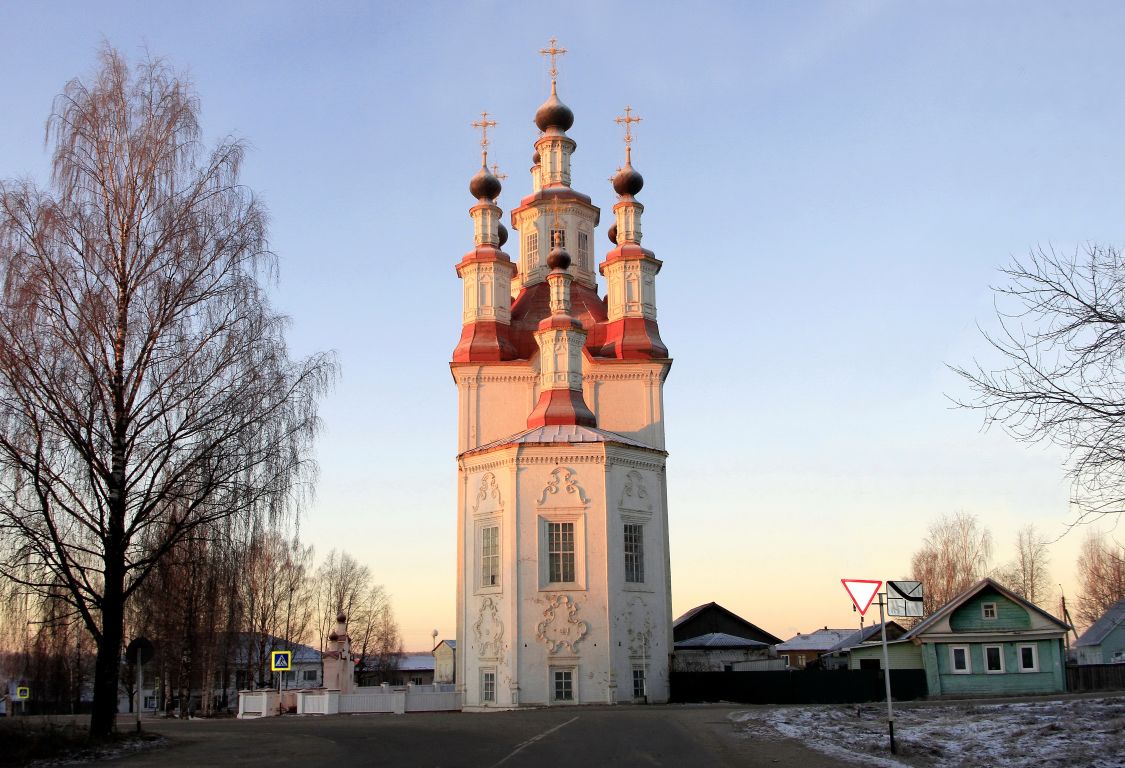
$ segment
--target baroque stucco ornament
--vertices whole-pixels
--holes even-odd
[[[482,512],[491,512],[503,509],[504,504],[497,484],[495,475],[491,472],[486,472],[481,479],[481,484],[476,496],[473,512],[475,514]]]
[[[504,626],[499,616],[499,609],[491,597],[487,597],[482,600],[479,617],[474,626],[480,657],[485,658],[494,658],[501,656]]]
[[[564,595],[555,595],[548,600],[543,621],[539,622],[536,629],[537,638],[547,646],[549,653],[559,653],[565,646],[572,654],[577,652],[577,645],[584,638],[588,631],[587,623],[576,618],[578,606],[571,597]]]
[[[555,469],[550,473],[551,477],[544,488],[538,503],[541,506],[548,504],[559,506],[585,506],[591,502],[578,482],[575,472],[569,468],[560,466]]]
[[[645,484],[643,475],[635,470],[627,471],[619,505],[621,509],[652,512],[652,502]]]

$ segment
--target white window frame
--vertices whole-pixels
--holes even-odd
[[[306,669],[302,671],[302,677],[301,675],[302,682],[308,682],[310,681],[315,682],[318,678],[319,674],[316,669]]]
[[[797,654],[797,664],[803,668],[806,664],[806,654]]]
[[[588,257],[589,249],[588,245],[589,239],[588,233],[580,230],[577,237],[577,249],[576,247],[578,266],[582,269],[588,269],[589,261]]]
[[[984,665],[985,674],[1005,674],[1005,670],[1004,649],[1003,645],[990,644],[982,646]],[[999,665],[999,669],[991,669],[989,661],[989,651],[993,649],[997,650],[998,654]]]
[[[581,513],[567,512],[539,512],[538,539],[540,591],[552,591],[563,589],[569,591],[586,590],[585,516]],[[573,537],[574,581],[552,581],[550,562],[550,524],[573,523]]]
[[[500,524],[489,521],[480,526],[479,540],[480,554],[480,584],[482,588],[495,587],[501,586],[501,557]],[[489,532],[493,532],[493,538],[490,553],[487,539]]]
[[[998,607],[996,602],[985,602],[981,604],[982,620],[993,621],[998,618]]]
[[[632,521],[625,521],[622,526],[623,537],[624,581],[628,584],[645,584],[644,539],[644,524]],[[630,551],[630,528],[635,529],[635,551]]]
[[[790,657],[787,653],[785,654],[780,654],[780,659],[784,662],[787,667],[790,665]]]
[[[644,700],[647,696],[647,677],[645,669],[643,665],[634,665],[632,668],[632,691],[634,700]],[[638,681],[641,685],[638,693]]]
[[[966,645],[953,645],[949,647],[949,665],[951,674],[972,674],[972,664],[970,647]],[[965,665],[964,669],[958,669],[956,663],[956,651],[960,650],[964,652]]]
[[[1020,673],[1035,673],[1040,671],[1039,667],[1038,648],[1038,644],[1021,644],[1017,646],[1017,655],[1018,669]],[[1031,649],[1033,666],[1029,668],[1023,665],[1023,649]]]
[[[548,680],[551,703],[563,705],[577,704],[579,699],[577,686],[578,680],[577,667],[573,666],[550,666],[548,669]],[[570,698],[557,698],[556,675],[560,673],[568,673],[570,676],[569,680]]]
[[[481,702],[496,703],[496,672],[495,668],[482,668],[481,673]]]

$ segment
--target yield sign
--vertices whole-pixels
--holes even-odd
[[[870,606],[882,583],[878,580],[848,579],[840,579],[858,611],[863,615]]]

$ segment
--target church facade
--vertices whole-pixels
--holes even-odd
[[[570,160],[577,143],[567,135],[575,116],[559,99],[553,65],[551,95],[534,116],[540,132],[533,149],[530,191],[510,213],[516,259],[502,251],[509,238],[496,202],[502,183],[487,167],[487,118],[478,124],[485,132],[481,170],[470,180],[474,246],[456,266],[464,287],[463,326],[450,366],[458,391],[458,554],[456,680],[465,708],[667,701],[672,631],[666,492],[663,385],[672,364],[656,323],[655,281],[662,262],[641,245],[642,177],[631,165],[631,114],[617,120],[626,128],[626,163],[611,180],[617,198],[607,254],[595,265],[595,231],[601,215],[591,198],[571,187]],[[598,273],[606,280],[606,296],[599,295]]]

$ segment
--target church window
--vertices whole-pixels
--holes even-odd
[[[643,667],[634,667],[632,671],[633,695],[633,699],[642,699],[646,696],[645,671]]]
[[[535,266],[539,261],[538,232],[532,232],[527,235],[526,242],[527,259],[529,266]]]
[[[625,581],[631,583],[644,583],[643,533],[643,524],[624,524],[624,533]]]
[[[588,264],[588,235],[584,232],[579,232],[577,240],[577,262],[580,268],[586,269]]]
[[[496,699],[496,674],[494,670],[483,670],[482,675],[481,700],[487,702],[494,702]]]
[[[482,533],[481,546],[481,586],[495,586],[499,584],[499,526],[489,526],[481,529]]]
[[[553,700],[558,701],[574,701],[573,688],[573,669],[552,669],[553,687]]]
[[[560,228],[553,228],[551,231],[550,243],[552,248],[556,246],[556,234],[557,236],[557,245],[562,248],[566,248],[566,234],[564,229]]]
[[[548,527],[548,546],[549,578],[550,582],[575,582],[575,549],[574,522],[549,522]]]

